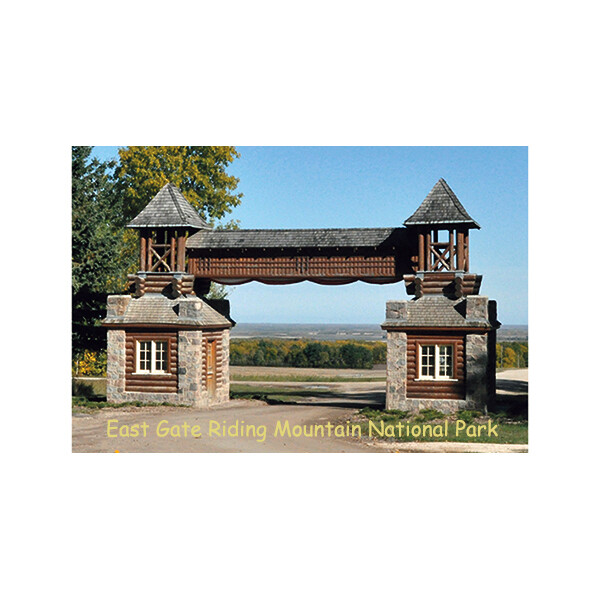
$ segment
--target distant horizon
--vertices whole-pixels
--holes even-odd
[[[283,325],[306,326],[317,326],[330,325],[334,326],[345,325],[351,325],[364,326],[366,325],[379,326],[381,323],[365,322],[310,322],[310,323],[286,321],[270,322],[248,321],[238,321],[234,319],[236,322],[236,326],[241,325]],[[522,323],[518,324],[512,323],[502,323],[501,327],[528,327],[528,323]]]
[[[287,340],[300,339],[316,341],[337,340],[349,340],[365,342],[385,342],[386,332],[381,327],[380,323],[259,323],[242,322],[237,324],[231,331],[231,339],[241,340],[246,339],[276,339]],[[505,324],[497,331],[498,341],[527,340],[529,336],[529,326],[525,324]]]

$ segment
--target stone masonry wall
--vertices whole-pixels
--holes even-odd
[[[468,334],[466,337],[465,352],[466,364],[466,403],[465,408],[472,410],[481,410],[486,412],[489,398],[488,342],[487,334]]]
[[[468,334],[466,338],[465,351],[466,373],[466,396],[465,409],[480,410],[486,413],[488,408],[495,398],[495,330],[482,334]],[[466,319],[470,321],[489,322],[496,322],[496,301],[491,301],[485,296],[467,296],[466,301]]]
[[[228,328],[222,332],[222,385],[217,390],[217,395],[216,402],[219,403],[229,400],[230,390],[230,332]]]
[[[178,389],[179,403],[187,405],[202,406],[209,406],[203,401],[202,392],[202,332],[198,330],[184,330],[179,332],[178,337]]]
[[[406,410],[407,392],[407,335],[405,332],[393,331],[387,331],[387,373],[386,396],[386,409]]]
[[[125,391],[125,375],[126,361],[125,350],[126,336],[124,330],[110,329],[107,332],[107,400],[110,402],[123,402]]]

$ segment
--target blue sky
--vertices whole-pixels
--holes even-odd
[[[526,147],[238,147],[241,156],[228,170],[241,180],[237,189],[245,195],[241,205],[232,212],[231,218],[238,219],[242,228],[398,227],[413,213],[439,178],[444,178],[470,214],[482,227],[471,234],[470,271],[484,275],[480,293],[497,300],[499,319],[505,324],[527,324],[528,206],[528,160]],[[403,283],[378,286],[358,282],[344,286],[321,286],[306,282],[284,286],[269,286],[255,282],[237,286],[230,293],[233,318],[239,322],[322,323],[379,323],[383,321],[386,300],[407,298]],[[96,147],[93,154],[103,159],[117,157],[117,147]]]

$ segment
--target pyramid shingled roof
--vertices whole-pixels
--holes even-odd
[[[127,226],[131,228],[162,227],[186,227],[198,229],[210,229],[209,225],[202,219],[183,195],[179,188],[171,183],[167,183],[146,206]]]
[[[102,321],[106,325],[149,325],[162,324],[201,327],[218,327],[229,328],[234,324],[202,299],[197,297],[172,299],[159,294],[148,293],[139,298],[130,298],[124,313],[119,316],[109,316]],[[196,307],[196,317],[194,318],[180,316],[179,308],[182,302],[193,303]]]
[[[461,224],[466,225],[470,228],[480,228],[479,224],[471,218],[452,190],[443,178],[440,178],[415,213],[404,222],[405,226],[418,225],[449,224]]]

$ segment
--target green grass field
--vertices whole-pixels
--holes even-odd
[[[361,435],[399,441],[411,441],[434,442],[447,441],[477,443],[528,444],[528,421],[524,418],[509,418],[499,414],[483,415],[476,411],[461,411],[447,416],[438,411],[427,409],[416,414],[400,411],[375,409],[368,407],[360,410],[356,422],[361,428]],[[399,422],[403,424],[401,431],[397,430]],[[407,425],[412,434],[406,434]],[[436,431],[444,435],[433,435]],[[497,435],[488,435],[494,431]],[[419,435],[412,435],[418,431]]]

